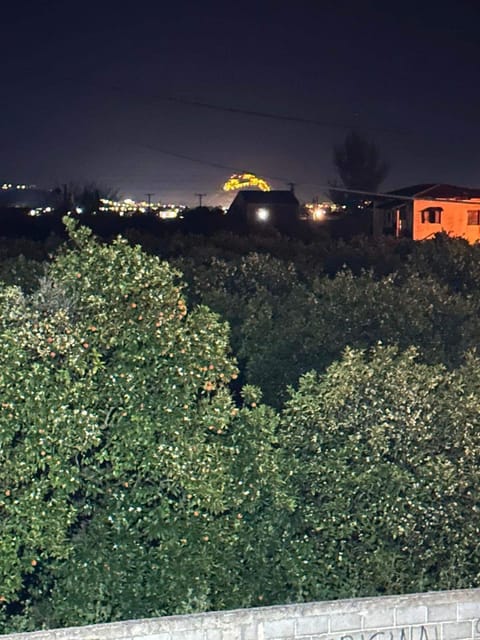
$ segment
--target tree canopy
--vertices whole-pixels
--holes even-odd
[[[246,239],[224,235],[210,240],[175,236],[166,249],[170,263],[118,237],[107,244],[66,218],[70,242],[45,261],[4,253],[0,271],[0,614],[0,632],[295,601],[476,586],[480,577],[478,497],[480,489],[480,418],[478,413],[480,314],[477,246],[440,236],[427,243],[371,245],[366,241],[324,246],[296,243],[281,237],[259,238],[250,249]]]
[[[443,365],[422,365],[414,348],[401,352],[397,348],[379,345],[371,352],[350,349],[321,376],[313,372],[304,376],[297,391],[293,391],[282,415],[281,439],[295,460],[293,481],[298,502],[295,516],[299,527],[284,555],[297,554],[298,565],[308,567],[303,577],[303,587],[310,599],[472,587],[478,584],[480,560],[478,541],[480,522],[477,498],[480,487],[480,421],[477,403],[477,394],[480,382],[480,361],[473,355],[458,369],[448,373]]]
[[[177,273],[166,264],[119,239],[107,246],[95,242],[87,230],[69,227],[75,247],[56,257],[35,291],[29,295],[10,285],[0,290],[2,350],[0,357],[0,462],[2,493],[0,504],[0,579],[3,614],[35,625],[62,625],[228,606],[252,601],[249,572],[266,564],[272,541],[261,537],[262,521],[282,495],[274,442],[275,414],[259,404],[256,389],[244,391],[249,399],[243,407],[234,405],[227,385],[238,373],[229,351],[227,326],[202,305],[188,313]],[[231,573],[236,564],[239,568],[235,580]],[[261,593],[266,581],[256,583]]]
[[[389,166],[381,157],[379,149],[375,143],[365,138],[356,131],[351,131],[345,137],[342,143],[335,145],[333,151],[333,163],[337,176],[332,185],[331,196],[334,202],[349,203],[365,199],[365,197],[357,196],[337,190],[337,187],[343,187],[350,190],[376,192],[389,173]]]

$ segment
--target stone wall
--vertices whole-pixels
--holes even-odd
[[[121,622],[31,633],[4,635],[1,639],[22,640],[480,640],[480,589],[345,600],[269,607]]]

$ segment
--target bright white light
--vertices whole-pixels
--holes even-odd
[[[83,213],[83,208],[81,207],[76,207],[76,213],[79,214]]]
[[[256,210],[257,219],[263,222],[268,220],[270,215],[270,214],[269,210],[263,207]]]
[[[169,219],[176,218],[178,214],[179,213],[175,210],[171,209],[166,209],[168,210],[163,210],[159,212],[159,216],[163,219]]]

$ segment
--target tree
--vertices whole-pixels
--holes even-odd
[[[71,182],[56,190],[63,194],[63,208],[67,210],[77,208],[81,209],[82,213],[91,213],[98,210],[101,199],[118,200],[120,197],[117,189],[110,188],[110,187],[93,182],[88,182],[83,184]]]
[[[58,626],[253,604],[269,587],[270,559],[278,541],[269,537],[271,514],[287,514],[275,437],[276,417],[272,410],[260,404],[258,391],[246,388],[244,406],[235,406],[227,386],[238,372],[229,351],[227,326],[204,306],[188,312],[177,271],[119,238],[109,246],[97,243],[86,228],[76,228],[67,220],[74,248],[62,252],[50,265],[39,287],[31,295],[14,286],[0,286],[2,350],[0,356],[0,616],[4,630]],[[281,575],[274,584],[286,584]]]
[[[257,253],[252,253],[237,260],[227,261],[213,258],[204,265],[188,264],[183,260],[178,263],[188,268],[189,293],[193,300],[207,305],[229,321],[232,333],[232,346],[240,359],[242,380],[260,387],[268,403],[278,407],[288,384],[294,384],[302,373],[314,366],[319,338],[315,333],[316,326],[313,317],[316,311],[316,301],[310,290],[301,282],[292,263]]]
[[[298,391],[293,391],[281,419],[281,441],[295,461],[292,479],[298,502],[292,521],[297,523],[297,529],[285,546],[285,558],[296,557],[295,567],[306,567],[296,580],[302,585],[304,597],[311,599],[471,587],[476,586],[480,577],[480,550],[478,544],[480,520],[477,498],[480,487],[480,424],[476,391],[480,382],[480,359],[472,356],[457,370],[449,372],[441,365],[420,364],[415,348],[400,352],[397,348],[380,346],[369,353],[350,349],[321,376],[312,372],[302,378]]]
[[[330,196],[334,202],[341,204],[356,205],[365,200],[365,196],[359,196],[341,191],[341,187],[352,190],[376,192],[388,174],[389,168],[387,163],[381,159],[379,150],[375,143],[363,137],[357,131],[350,131],[342,143],[334,146],[333,153],[333,163],[339,178],[332,182],[332,187],[339,187],[331,190]]]

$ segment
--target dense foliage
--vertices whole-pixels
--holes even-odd
[[[268,407],[256,406],[257,391],[246,388],[244,407],[234,405],[227,384],[238,372],[229,351],[227,326],[203,306],[188,313],[176,274],[169,266],[120,240],[102,246],[91,240],[85,230],[71,230],[77,248],[62,253],[47,270],[35,293],[25,294],[18,287],[4,286],[1,291],[2,320],[0,450],[2,496],[0,504],[0,581],[5,615],[19,619],[18,624],[57,625],[249,604],[257,597],[251,588],[253,569],[259,596],[266,581],[270,552],[277,542],[268,536],[276,516],[268,513],[287,508],[274,446],[276,417]]]
[[[281,602],[479,585],[480,421],[477,398],[480,381],[480,362],[475,352],[480,336],[480,246],[440,236],[422,244],[386,242],[376,246],[366,240],[336,243],[316,238],[311,243],[268,235],[251,239],[225,235],[209,239],[176,235],[159,243],[144,237],[149,253],[121,238],[102,244],[86,229],[67,222],[71,241],[53,255],[56,247],[2,246],[0,301],[0,602],[0,632]]]
[[[282,416],[281,440],[295,456],[295,470],[292,478],[298,502],[294,517],[299,525],[290,547],[309,568],[305,576],[306,590],[310,598],[369,595],[476,586],[480,578],[480,510],[478,504],[480,488],[480,425],[477,394],[480,387],[480,360],[472,355],[457,369],[449,373],[443,365],[420,364],[416,348],[401,352],[395,347],[378,346],[370,354],[350,349],[321,376],[311,371],[302,378],[298,390],[292,392]]]
[[[452,367],[460,364],[464,353],[478,344],[480,339],[480,296],[478,290],[478,247],[465,246],[461,241],[448,241],[450,264],[447,268],[441,259],[444,240],[440,240],[436,253],[428,246],[395,271],[384,275],[376,273],[374,269],[360,270],[356,276],[350,269],[340,270],[333,279],[326,276],[313,267],[308,271],[300,260],[300,267],[293,262],[257,252],[229,259],[208,256],[200,259],[180,258],[175,261],[186,277],[192,302],[206,304],[229,321],[232,331],[232,346],[240,358],[243,379],[262,388],[266,402],[280,407],[285,398],[287,386],[296,384],[300,375],[312,369],[323,371],[331,363],[340,357],[346,346],[371,347],[378,341],[406,348],[413,345],[420,347],[421,357],[428,362],[440,362]],[[435,258],[439,264],[438,270],[425,268]],[[457,282],[462,283],[460,292]]]

